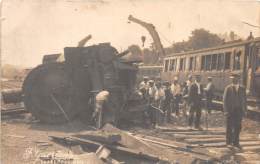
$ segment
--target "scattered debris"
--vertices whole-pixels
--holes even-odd
[[[106,160],[109,156],[111,153],[111,151],[110,150],[106,148],[102,145],[103,146],[101,146],[97,149],[96,154],[100,159],[102,159]]]
[[[76,154],[81,154],[85,153],[85,152],[80,145],[74,145],[76,146],[71,146],[70,148],[73,153]]]
[[[149,154],[156,154],[157,150],[153,147],[146,143],[138,139],[132,135],[117,128],[110,124],[106,124],[102,129],[103,130],[109,132],[117,133],[121,135],[121,140],[117,143],[119,143],[124,146],[133,149],[135,149],[141,152]]]
[[[15,135],[7,135],[5,136],[12,137],[19,138],[23,139],[27,137],[23,136]]]
[[[1,110],[1,116],[11,116],[21,114],[27,113],[29,112],[23,109],[25,108],[21,107],[19,107],[10,109]]]
[[[78,154],[85,150],[80,147],[86,147],[93,152],[95,151],[97,156],[104,161],[109,163],[108,161],[115,163],[121,163],[109,156],[112,152],[124,154],[133,158],[143,159],[151,161],[156,162],[160,160],[155,154],[156,151],[155,148],[140,140],[128,133],[116,128],[110,124],[106,124],[101,131],[93,131],[85,133],[77,134],[70,136],[49,136],[55,142],[67,146],[73,146],[72,151]]]
[[[86,132],[74,135],[76,137],[87,139],[103,143],[108,144],[114,144],[120,141],[121,140],[121,136],[119,134],[103,131],[89,131],[87,132]]]
[[[36,145],[42,147],[47,146],[52,146],[54,144],[48,143],[40,143]]]

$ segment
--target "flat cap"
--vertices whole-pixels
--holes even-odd
[[[163,84],[163,85],[168,86],[170,85],[170,82],[169,81],[165,81]]]
[[[154,80],[149,80],[148,83],[154,83]]]

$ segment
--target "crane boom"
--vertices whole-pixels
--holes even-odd
[[[138,24],[147,29],[147,30],[153,39],[156,50],[159,54],[159,58],[163,57],[165,56],[165,52],[162,44],[158,33],[155,29],[155,26],[153,24],[145,22],[133,17],[132,15],[129,15],[128,20]]]

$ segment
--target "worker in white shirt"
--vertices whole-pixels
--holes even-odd
[[[148,93],[149,97],[148,102],[150,104],[154,104],[155,93],[156,91],[156,86],[154,85],[154,81],[153,80],[149,80],[148,84],[149,83]]]
[[[163,123],[164,115],[164,113],[162,111],[163,105],[165,98],[165,92],[163,86],[162,88],[162,83],[156,83],[156,90],[154,99],[155,101],[155,107],[159,108],[160,109],[156,111],[156,124],[160,124],[159,125]]]
[[[175,113],[177,117],[179,114],[179,105],[181,98],[182,90],[180,84],[178,82],[178,78],[176,77],[174,77],[174,80],[171,86],[171,91],[173,95],[173,110]]]
[[[208,82],[206,88],[204,89],[205,93],[206,101],[206,108],[208,113],[211,113],[212,108],[213,104],[212,106],[212,101],[214,97],[214,91],[215,93],[214,89],[215,89],[214,85],[212,81],[212,77],[210,75],[208,78]]]
[[[104,109],[105,111],[108,107],[108,104],[109,92],[105,90],[104,90],[102,91],[101,91],[96,95],[95,100],[95,110],[93,114],[93,117],[95,118],[96,124],[96,126],[99,130],[104,124],[103,119]]]

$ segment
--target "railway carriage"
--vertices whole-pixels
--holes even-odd
[[[232,43],[227,43],[223,45],[216,47],[185,52],[172,54],[168,55],[164,58],[163,68],[163,72],[161,74],[163,80],[173,81],[174,77],[177,76],[181,82],[186,81],[188,75],[200,74],[202,78],[202,83],[206,84],[208,75],[213,77],[213,82],[216,87],[218,98],[222,97],[222,94],[225,87],[231,82],[229,77],[231,73],[236,73],[240,75],[241,79],[241,84],[245,85],[247,90],[247,94],[255,98],[260,96],[260,38],[255,39],[246,41],[240,41]]]

